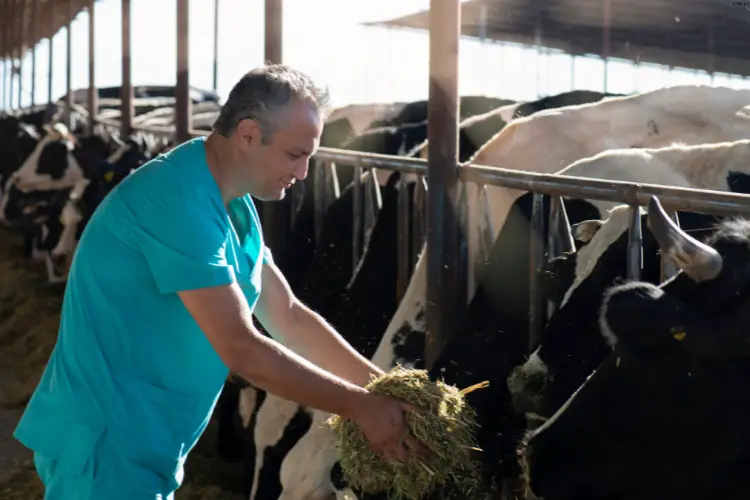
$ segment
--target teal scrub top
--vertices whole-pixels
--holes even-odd
[[[195,138],[150,161],[119,184],[97,208],[83,232],[72,263],[65,292],[58,338],[40,381],[13,436],[43,457],[64,461],[72,472],[83,466],[102,434],[119,447],[136,467],[164,480],[154,487],[173,492],[182,482],[184,461],[206,427],[229,372],[178,296],[177,291],[239,283],[252,311],[260,294],[262,264],[272,259],[263,239],[257,212],[250,195],[234,199],[225,207],[215,180],[208,169],[203,138]]]

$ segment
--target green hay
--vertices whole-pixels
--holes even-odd
[[[417,500],[443,487],[458,491],[463,498],[479,498],[485,489],[481,483],[479,471],[480,466],[474,456],[476,449],[475,435],[477,424],[474,410],[465,402],[464,396],[474,390],[488,386],[486,382],[461,390],[440,381],[436,382],[430,381],[426,371],[397,367],[386,374],[371,381],[366,388],[372,393],[396,397],[427,410],[424,414],[408,413],[406,417],[407,424],[413,435],[432,452],[428,458],[412,456],[405,462],[387,462],[375,454],[360,429],[354,422],[335,416],[328,420],[340,452],[340,464],[345,478],[351,486],[368,493],[388,492],[390,497],[399,500]]]

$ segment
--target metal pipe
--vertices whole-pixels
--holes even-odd
[[[219,0],[214,0],[214,30],[213,73],[213,89],[216,93],[218,89],[218,51],[219,29]]]
[[[19,41],[18,48],[18,67],[17,71],[18,77],[18,106],[20,110],[22,107],[23,83],[23,62],[25,55],[25,51],[26,25],[25,21],[26,7],[26,2],[22,2],[19,6],[18,19]]]
[[[32,68],[31,75],[30,104],[33,108],[36,104],[37,60],[37,51],[36,49],[38,45],[38,0],[32,0],[32,7],[30,19],[31,29],[31,38],[34,40],[35,44],[31,49],[31,57],[32,55],[31,64]]]
[[[190,97],[189,78],[189,0],[177,0],[177,76],[175,112],[175,124],[176,140],[179,144],[190,139],[189,131],[191,127],[192,107],[192,102]]]
[[[72,81],[72,28],[74,20],[74,15],[75,11],[73,2],[69,1],[69,14],[70,18],[66,28],[66,49],[67,53],[66,70],[66,87],[65,110],[65,118],[66,124],[71,131],[73,130],[72,113],[73,96]]]
[[[473,164],[461,166],[457,171],[462,182],[473,182],[566,197],[567,196],[647,206],[652,195],[658,196],[664,207],[671,209],[730,216],[737,216],[750,212],[750,195],[690,188],[679,188],[650,184],[605,180],[521,171]],[[394,171],[426,175],[428,171],[426,160],[419,158],[407,158],[321,147],[316,154],[316,158],[364,168],[383,168]]]
[[[459,114],[458,83],[458,54],[459,48],[461,9],[459,0],[432,0],[430,10],[430,54],[428,120],[428,155],[429,167],[428,188],[430,192],[428,210],[427,277],[427,336],[425,350],[425,365],[429,368],[437,359],[444,346],[449,342],[456,329],[461,307],[465,307],[466,291],[458,289],[461,281],[459,274],[466,271],[458,269],[459,255],[459,230],[455,203],[458,198],[459,185],[458,168],[458,136]]]
[[[9,48],[10,70],[11,68],[10,77],[8,103],[8,109],[13,110],[14,108],[13,104],[15,73],[15,46],[16,28],[15,24],[16,6],[16,0],[10,0],[10,9],[8,33],[10,40]]]
[[[88,19],[89,45],[88,49],[89,57],[89,79],[88,98],[89,126],[89,133],[94,134],[95,118],[98,114],[98,92],[95,81],[95,0],[89,0],[88,7],[89,21]]]
[[[544,207],[546,195],[534,192],[531,219],[530,244],[529,249],[530,255],[529,306],[529,313],[530,317],[529,324],[528,351],[532,352],[538,345],[547,315],[545,296],[541,291],[541,280],[545,265],[545,258],[547,243],[548,220],[544,215]]]
[[[124,138],[131,134],[134,112],[134,108],[133,104],[134,94],[132,83],[131,66],[131,10],[130,0],[122,0],[121,7],[122,53],[122,74],[121,97],[121,133]]]
[[[53,64],[54,60],[53,56],[54,52],[53,47],[53,41],[55,33],[55,19],[56,11],[54,2],[49,2],[48,6],[50,15],[49,20],[49,28],[50,34],[48,39],[49,43],[48,68],[48,96],[47,103],[54,103],[53,90]]]
[[[640,207],[636,205],[631,205],[630,210],[630,215],[628,233],[627,258],[627,277],[632,280],[639,280],[643,262],[642,240],[643,240],[640,211]]]

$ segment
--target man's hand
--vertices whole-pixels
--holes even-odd
[[[358,424],[376,454],[388,461],[406,461],[411,453],[425,457],[429,451],[412,435],[406,424],[405,412],[422,413],[422,410],[404,401],[394,398],[369,393],[362,396],[360,404],[352,408],[352,412],[349,418]]]

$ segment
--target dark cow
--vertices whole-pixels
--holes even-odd
[[[372,356],[389,321],[398,306],[396,294],[397,274],[397,212],[400,174],[392,173],[382,191],[382,205],[368,246],[355,273],[351,272],[350,259],[333,258],[332,254],[322,254],[314,259],[310,274],[322,283],[317,287],[302,290],[298,297],[325,317],[346,339],[355,349],[367,356]],[[249,458],[248,471],[256,471],[252,498],[277,498],[283,492],[292,498],[303,497],[315,490],[319,475],[305,475],[306,464],[288,465],[295,463],[295,457],[287,455],[292,448],[303,455],[310,450],[304,445],[314,438],[319,429],[310,427],[318,413],[272,395],[264,394],[255,404],[256,416],[244,415],[243,420],[250,423],[252,431],[259,440],[251,446],[256,455]],[[348,248],[351,257],[351,233],[345,230],[341,236],[339,220],[350,217],[350,212],[338,214],[334,206],[328,211],[326,223],[331,222],[330,233],[341,247]],[[321,280],[336,273],[349,276],[346,281],[334,280],[334,284],[324,285]],[[315,264],[327,262],[350,270],[317,268]],[[409,190],[408,199],[410,205],[416,183],[407,182],[402,187]],[[330,288],[332,292],[321,297],[321,292]],[[330,246],[323,244],[319,248],[325,250]],[[262,457],[262,463],[256,463],[258,457]],[[281,474],[283,460],[285,472]],[[273,443],[264,443],[268,438]]]
[[[750,365],[748,357],[750,310],[750,220],[730,220],[722,222],[704,244],[673,225],[654,198],[649,206],[649,224],[663,252],[677,258],[683,272],[659,286],[643,282],[626,283],[610,288],[603,299],[599,319],[602,335],[612,352],[553,418],[531,434],[525,448],[525,464],[531,490],[546,500],[601,499],[634,500],[659,500],[670,498],[689,500],[740,500],[750,496],[750,427],[746,424],[750,415]]]
[[[499,107],[514,104],[517,102],[512,100],[481,96],[461,96],[459,99],[459,120],[486,113]],[[406,124],[417,123],[428,120],[428,101],[423,100],[406,104],[395,117],[387,119],[373,121],[369,128],[377,128],[387,126],[398,126]]]
[[[580,90],[571,91],[544,97],[537,100],[520,104],[514,111],[513,118],[517,118],[529,116],[540,111],[570,106],[593,103],[609,97],[618,97],[626,94],[603,93],[594,91]]]
[[[540,345],[525,364],[514,371],[509,381],[519,411],[550,417],[605,357],[607,350],[599,335],[594,312],[605,290],[618,279],[626,275],[627,233],[629,218],[627,206],[613,208],[607,221],[586,221],[573,231],[588,244],[577,252],[554,260],[548,270],[548,288],[556,302],[564,305],[550,320],[543,332]],[[722,143],[637,150],[611,150],[576,163],[560,173],[641,182],[750,194],[750,140]],[[641,280],[658,284],[660,277],[660,260],[658,244],[647,230],[643,234],[643,265]],[[680,212],[679,219],[683,228],[693,234],[713,225],[718,219],[709,215]]]

